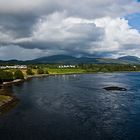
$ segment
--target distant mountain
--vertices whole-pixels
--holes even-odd
[[[70,64],[84,63],[87,64],[93,63],[98,64],[140,64],[140,58],[133,56],[129,56],[121,57],[117,59],[106,58],[102,58],[92,57],[94,58],[86,57],[81,57],[79,58],[71,56],[65,55],[52,55],[54,56],[43,57],[33,60],[32,59],[32,63],[55,63]]]
[[[129,63],[140,64],[140,58],[139,58],[135,56],[126,56],[118,58],[118,60],[125,61],[123,62]]]
[[[33,60],[33,62],[46,63],[67,63],[75,61],[76,58],[72,56],[64,55],[52,55],[54,56],[50,56],[46,57],[48,56],[39,58]]]
[[[38,62],[39,63],[60,63],[69,64],[84,63],[97,63],[96,59],[95,58],[91,58],[85,57],[77,58],[72,56],[64,55],[52,55],[54,56],[44,57],[43,57],[33,60],[34,63]]]
[[[0,64],[24,64],[25,62],[26,61],[14,60],[0,60]]]
[[[127,56],[121,57],[117,59],[105,58],[98,58],[92,57],[94,58],[86,57],[81,57],[79,58],[67,55],[55,55],[51,56],[41,57],[33,60],[23,61],[14,60],[4,61],[0,61],[0,64],[46,64],[44,63],[53,64],[77,64],[81,63],[90,64],[140,64],[140,58],[133,56]]]

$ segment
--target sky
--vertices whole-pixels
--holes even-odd
[[[0,0],[0,60],[18,59],[19,60],[28,60],[33,59],[44,56],[48,56],[61,54],[70,55],[78,57],[82,56],[95,57],[117,58],[123,56],[127,55],[140,56],[140,2],[137,0],[62,0],[64,1],[56,0]]]

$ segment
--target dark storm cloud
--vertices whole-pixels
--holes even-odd
[[[4,32],[5,31],[10,31],[14,33],[17,37],[17,38],[24,37],[28,37],[30,35],[31,31],[31,29],[33,25],[36,21],[38,17],[37,16],[32,14],[30,15],[16,15],[4,14],[0,14],[0,27],[2,27],[2,29],[0,29]]]

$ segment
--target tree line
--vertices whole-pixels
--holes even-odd
[[[22,71],[19,69],[17,69],[17,70],[13,72],[11,71],[0,70],[0,84],[2,84],[4,82],[8,82],[18,79],[24,79],[24,75]],[[38,68],[37,70],[37,74],[48,74],[48,73],[47,69],[46,72],[44,69]],[[28,68],[26,71],[26,74],[29,75],[34,75],[35,73],[31,70],[33,69]]]
[[[0,70],[0,83],[12,81],[16,79],[24,79],[24,76],[21,70],[17,70],[13,73],[14,72],[8,71]]]
[[[120,71],[140,71],[140,65],[129,65],[115,64],[79,64],[78,67],[82,69],[85,69],[86,72],[114,72],[117,71],[115,72]]]

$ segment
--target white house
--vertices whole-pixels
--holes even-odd
[[[77,66],[73,65],[59,65],[58,68],[75,68]]]
[[[14,65],[10,66],[6,65],[7,66],[0,66],[0,69],[27,69],[27,66],[25,65]]]

